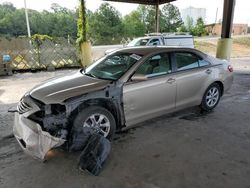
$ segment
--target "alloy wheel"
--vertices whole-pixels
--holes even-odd
[[[211,108],[215,106],[217,103],[219,99],[219,94],[220,94],[218,89],[217,87],[213,87],[209,89],[206,95],[206,102],[207,106]]]
[[[110,131],[110,127],[111,125],[109,120],[105,115],[97,113],[90,115],[85,121],[83,125],[83,127],[88,127],[92,128],[97,132],[105,137],[107,137]]]

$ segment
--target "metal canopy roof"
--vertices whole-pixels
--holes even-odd
[[[103,0],[106,1],[110,1],[119,2],[132,3],[141,4],[152,5],[156,5],[168,3],[176,0]]]

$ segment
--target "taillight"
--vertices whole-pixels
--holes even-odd
[[[233,72],[233,67],[230,65],[228,65],[228,68],[229,72]]]

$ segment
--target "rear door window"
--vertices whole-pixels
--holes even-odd
[[[199,66],[202,67],[210,65],[210,63],[203,59],[202,59],[200,60],[199,61]]]
[[[184,52],[177,52],[176,54],[175,52],[175,57],[177,69],[179,71],[191,69],[200,67],[199,66],[199,58],[193,54],[192,53]]]

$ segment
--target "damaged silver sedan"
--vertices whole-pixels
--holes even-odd
[[[18,111],[15,115],[14,134],[24,151],[37,158],[44,159],[48,151],[53,148],[64,145],[67,149],[71,147],[79,140],[79,134],[83,128],[89,127],[110,140],[116,131],[120,131],[138,123],[170,112],[194,106],[199,106],[204,110],[209,111],[216,107],[222,95],[231,87],[233,79],[233,72],[232,68],[227,61],[219,60],[194,49],[184,48],[150,47],[140,47],[138,48],[129,48],[116,51],[102,58],[87,68],[86,70],[82,69],[71,74],[49,80],[32,89],[21,99],[18,105]]]

